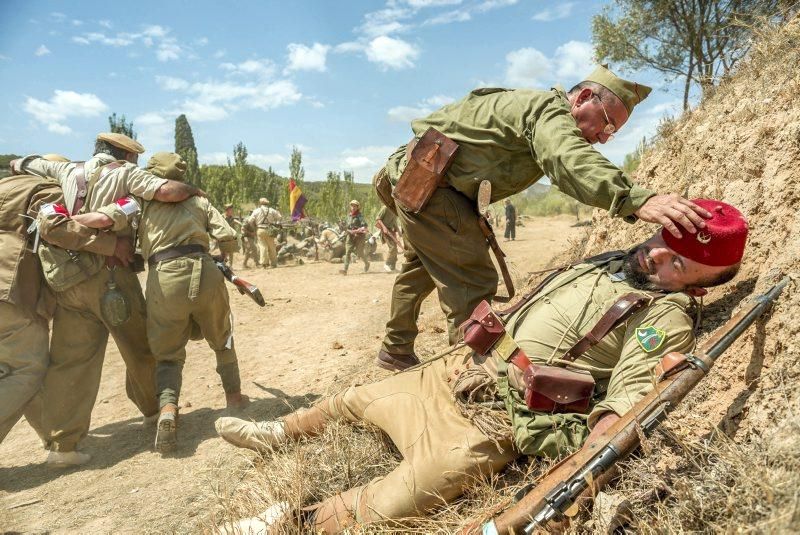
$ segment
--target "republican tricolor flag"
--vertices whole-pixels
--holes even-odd
[[[296,184],[292,177],[289,182],[289,205],[292,221],[297,221],[306,217],[304,210],[304,205],[306,204],[307,200],[300,189]]]

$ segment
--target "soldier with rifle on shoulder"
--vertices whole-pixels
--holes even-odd
[[[458,329],[470,351],[458,351],[462,343],[435,359],[375,383],[355,386],[276,421],[249,422],[232,418],[220,418],[215,425],[221,437],[236,446],[260,450],[322,433],[329,421],[368,422],[388,433],[404,459],[391,473],[292,513],[291,517],[313,532],[338,533],[358,525],[415,517],[459,497],[474,478],[495,473],[520,456],[558,458],[590,445],[654,388],[657,366],[666,354],[690,352],[695,346],[693,299],[706,293],[705,288],[729,282],[738,272],[748,234],[747,221],[735,207],[719,201],[698,199],[692,202],[713,214],[702,231],[675,237],[665,228],[630,250],[609,252],[558,270],[508,310],[496,313],[484,300]],[[271,511],[289,511],[284,504]]]

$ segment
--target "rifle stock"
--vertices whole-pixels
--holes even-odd
[[[672,357],[677,364],[663,372],[653,390],[598,438],[587,444],[552,470],[526,495],[504,512],[480,526],[477,522],[471,523],[461,532],[492,534],[523,533],[528,534],[549,529],[547,525],[578,513],[576,505],[581,497],[591,497],[611,479],[616,462],[623,459],[639,446],[641,434],[648,436],[666,417],[709,371],[718,357],[758,318],[765,312],[789,282],[789,278],[785,277],[767,292],[759,296],[748,306],[729,319],[695,354],[669,354],[661,363]]]
[[[265,307],[266,305],[265,301],[259,289],[254,285],[250,283],[233,273],[230,267],[224,264],[222,257],[214,257],[214,260],[217,267],[222,273],[225,278],[235,286],[240,293],[249,297],[261,307]]]

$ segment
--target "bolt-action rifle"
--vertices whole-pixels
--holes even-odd
[[[403,244],[399,238],[399,234],[388,229],[384,223],[380,220],[376,220],[375,225],[379,229],[381,234],[387,237],[391,241],[402,251],[404,248]]]
[[[747,328],[767,310],[790,280],[786,276],[768,291],[757,297],[719,329],[699,350],[692,354],[669,353],[656,368],[657,382],[653,390],[599,437],[557,465],[536,485],[530,485],[517,494],[528,493],[498,516],[485,522],[479,520],[465,528],[462,533],[504,534],[513,533],[529,535],[538,531],[548,531],[556,526],[550,523],[560,522],[577,514],[579,501],[590,498],[612,478],[616,463],[634,451],[640,444],[640,433],[648,437],[666,417],[709,371],[715,361]],[[501,512],[495,509],[491,515]]]
[[[223,276],[237,288],[240,293],[249,297],[261,307],[265,307],[266,305],[265,301],[259,289],[254,285],[248,282],[235,274],[230,267],[225,264],[221,256],[214,256],[213,259],[218,269],[222,272]]]

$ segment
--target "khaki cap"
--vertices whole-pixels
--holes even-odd
[[[584,81],[597,83],[605,87],[617,96],[625,106],[630,116],[634,107],[645,99],[651,92],[653,88],[620,78],[611,72],[605,64],[597,67]]]
[[[355,200],[351,200],[349,204],[351,205],[355,205],[360,207],[360,205],[359,201]]]
[[[233,208],[233,204],[229,203],[224,205],[224,209],[231,209]]]
[[[49,153],[41,156],[42,159],[53,162],[70,162],[71,160],[62,155],[54,153]]]
[[[269,205],[270,203],[268,199],[266,198],[260,198],[259,200],[259,204],[262,205]]]
[[[153,174],[162,178],[179,181],[183,180],[187,165],[179,154],[167,152],[160,152],[155,154],[149,159],[146,170]]]
[[[98,134],[96,139],[107,142],[114,146],[129,152],[140,154],[145,153],[145,148],[138,142],[123,134],[117,133],[106,133],[108,132]]]

